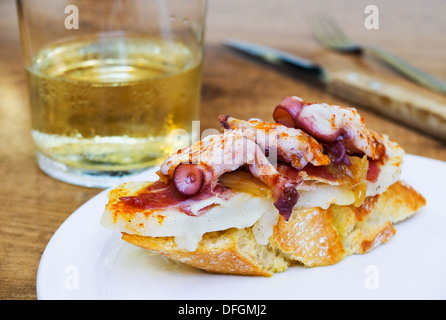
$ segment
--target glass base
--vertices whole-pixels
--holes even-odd
[[[92,188],[107,188],[114,187],[126,181],[130,178],[148,170],[148,168],[120,171],[102,171],[90,170],[72,167],[56,161],[37,151],[37,162],[40,169],[48,175],[56,179],[70,184]]]

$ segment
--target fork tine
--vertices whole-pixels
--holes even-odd
[[[333,20],[321,17],[309,17],[307,21],[313,34],[317,40],[323,47],[345,53],[360,54],[365,50],[359,45],[348,38],[348,37]],[[426,87],[442,93],[446,93],[446,83],[409,64],[409,63],[394,55],[384,50],[374,46],[367,46],[366,48],[368,53],[382,62],[388,65],[416,83],[420,84]]]
[[[351,44],[354,42],[353,41],[349,39],[345,33],[341,30],[337,23],[333,22],[335,21],[331,19],[324,19],[324,21],[326,25],[326,27],[331,29],[332,31],[332,36],[335,37],[338,42],[344,44]]]
[[[341,29],[332,19],[321,17],[312,17],[307,19],[313,34],[319,43],[326,48],[330,49],[348,51],[354,51],[359,50],[359,46],[352,41]]]
[[[310,21],[310,26],[316,37],[322,44],[331,49],[339,47],[339,39],[337,31],[327,19],[320,17],[313,17]]]
[[[331,36],[328,35],[330,31],[331,30],[326,30],[325,26],[319,17],[310,17],[308,20],[309,25],[311,30],[313,34],[317,40],[323,46],[327,48],[332,49],[332,45]]]

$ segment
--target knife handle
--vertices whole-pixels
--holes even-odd
[[[339,71],[330,73],[327,84],[327,88],[329,92],[363,106],[388,117],[417,129],[446,142],[446,104],[421,94],[373,77],[362,73],[351,71]]]

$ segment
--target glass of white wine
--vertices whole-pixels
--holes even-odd
[[[46,173],[55,178],[69,183],[90,187],[111,187],[160,163],[168,154],[187,145],[172,144],[169,136],[172,131],[191,133],[193,121],[199,118],[204,40],[207,0],[16,0],[29,89],[32,118],[32,134],[36,147],[38,165]],[[188,137],[176,141],[190,142]]]

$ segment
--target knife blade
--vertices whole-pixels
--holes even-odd
[[[277,66],[282,66],[284,65],[289,66],[313,76],[324,84],[326,76],[326,71],[320,66],[313,62],[297,56],[272,48],[249,42],[234,40],[227,40],[223,42],[223,44],[233,49]]]
[[[309,76],[324,85],[325,89],[330,93],[367,108],[380,114],[446,142],[446,102],[429,97],[381,79],[376,78],[361,72],[348,70],[332,72],[314,62],[289,53],[265,46],[249,42],[230,39],[223,42],[225,46],[275,66],[291,68]]]

